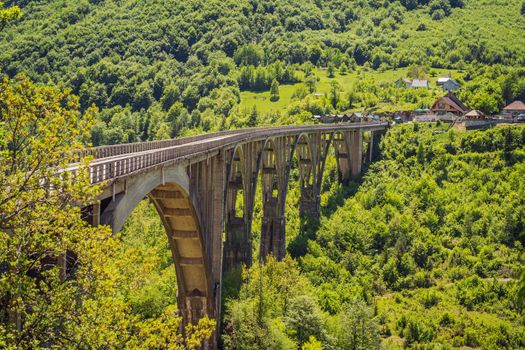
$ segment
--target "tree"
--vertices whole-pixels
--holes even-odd
[[[443,13],[445,17],[449,15],[451,10],[451,6],[449,0],[431,0],[430,4],[429,2],[430,14],[433,16],[436,11],[443,11],[440,13]]]
[[[440,20],[446,17],[446,14],[444,10],[442,9],[436,9],[436,10],[432,12],[432,19],[438,21],[436,20]]]
[[[373,309],[360,300],[357,300],[347,305],[346,305],[338,316],[339,325],[338,342],[340,347],[346,349],[379,349],[380,345],[379,328],[376,322],[373,318]]]
[[[274,79],[271,84],[270,93],[271,96],[270,99],[273,102],[278,101],[280,97],[279,94],[279,85],[276,79]]]
[[[87,136],[89,118],[80,118],[78,98],[51,88],[34,86],[27,78],[21,76],[12,81],[4,79],[0,88],[0,132],[1,136],[0,147],[0,261],[10,262],[0,277],[0,299],[5,300],[5,311],[21,326],[19,331],[16,324],[0,323],[0,334],[4,335],[7,343],[30,347],[34,344],[54,343],[71,336],[80,325],[65,321],[75,313],[74,300],[84,288],[90,294],[98,281],[89,282],[87,267],[99,266],[95,258],[101,258],[99,250],[113,243],[108,230],[91,228],[81,220],[80,209],[72,203],[85,203],[96,194],[97,188],[90,186],[87,172],[81,167],[73,182],[70,173],[57,174],[58,169],[64,168],[76,160],[71,150],[81,147],[80,141]],[[76,282],[67,279],[66,270],[62,270],[55,262],[64,260],[72,266],[76,266]],[[67,251],[79,253],[78,259]],[[96,241],[107,242],[92,246]],[[82,261],[82,265],[77,265],[78,260]]]
[[[237,49],[234,54],[234,59],[236,64],[240,66],[242,65],[247,66],[253,65],[254,66],[258,66],[262,61],[264,57],[264,53],[262,49],[256,45],[246,45]]]
[[[322,343],[315,338],[316,337],[311,336],[307,342],[303,344],[301,350],[322,350]]]
[[[524,17],[525,15],[525,0],[522,4],[521,9],[521,13]]]
[[[353,108],[358,100],[357,96],[353,88],[348,92],[347,98],[348,102],[348,108]]]
[[[9,23],[21,17],[22,13],[19,7],[17,6],[13,6],[8,8],[4,8],[4,2],[0,0],[0,31],[2,31],[7,25]]]
[[[289,330],[295,338],[300,346],[307,342],[312,336],[318,339],[324,339],[326,335],[325,325],[317,305],[311,297],[304,295],[291,300],[284,318],[284,322]]]
[[[304,73],[306,77],[310,76],[313,72],[314,66],[310,61],[307,61],[303,66]]]
[[[306,78],[305,83],[307,86],[310,93],[316,92],[317,78],[315,74],[311,74]]]
[[[87,206],[99,192],[99,187],[91,185],[87,166],[89,159],[79,158],[75,150],[83,147],[83,141],[88,139],[94,109],[89,108],[83,116],[79,111],[79,100],[68,91],[64,92],[54,88],[35,85],[22,75],[12,80],[4,79],[0,86],[0,261],[3,270],[0,276],[0,346],[12,349],[55,347],[66,349],[82,347],[91,348],[111,347],[122,348],[130,339],[143,338],[143,346],[153,349],[160,339],[169,339],[174,349],[195,348],[195,344],[210,336],[214,326],[208,319],[188,331],[194,336],[191,345],[177,331],[181,319],[169,310],[159,320],[141,320],[131,313],[130,307],[115,286],[119,284],[115,256],[118,242],[107,227],[92,227],[82,219],[81,208]],[[78,162],[76,173],[61,171]]]
[[[417,153],[417,159],[420,164],[424,164],[425,162],[425,153],[424,148],[422,143],[419,143]]]
[[[330,84],[330,102],[334,108],[336,108],[339,101],[339,97],[340,87],[339,83],[336,81],[332,81]]]
[[[482,92],[477,93],[472,97],[471,102],[472,107],[480,110],[484,113],[489,115],[499,112],[499,103],[498,98],[484,91],[480,91]],[[498,97],[501,98],[501,96]]]
[[[327,73],[329,78],[334,78],[335,74],[335,64],[334,66],[333,62],[329,62],[327,68]]]
[[[340,67],[339,70],[340,74],[342,75],[346,75],[348,72],[348,68],[345,62],[343,62]]]
[[[256,106],[254,105],[248,119],[246,126],[250,127],[254,127],[257,126],[258,114]]]
[[[450,0],[450,3],[451,7],[456,8],[463,8],[465,5],[465,1],[463,0]]]

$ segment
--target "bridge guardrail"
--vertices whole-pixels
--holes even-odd
[[[207,137],[191,137],[187,138],[153,142],[142,148],[140,143],[123,145],[105,153],[102,151],[97,154],[100,156],[105,155],[89,167],[91,184],[94,184],[130,175],[136,172],[168,162],[187,159],[195,155],[210,152],[242,142],[274,136],[281,136],[315,129],[322,132],[343,130],[362,129],[387,126],[387,123],[353,123],[355,124],[319,125],[310,125],[245,129],[202,135]],[[118,159],[113,153],[118,151],[126,151]],[[169,142],[182,139],[184,142]],[[103,161],[106,157],[111,159]]]

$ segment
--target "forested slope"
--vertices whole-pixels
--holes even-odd
[[[264,267],[255,267],[245,272],[241,293],[227,304],[225,343],[234,348],[296,348],[314,336],[327,349],[377,348],[380,342],[387,348],[443,349],[466,347],[489,349],[517,349],[525,346],[522,305],[518,304],[516,279],[523,264],[522,248],[525,241],[525,127],[508,127],[465,133],[443,132],[443,126],[417,124],[394,127],[382,143],[383,160],[370,166],[356,193],[334,212],[325,210],[318,232],[311,234],[305,226],[298,232],[308,240],[306,252],[298,251],[296,245],[289,245],[287,250],[298,259],[279,263],[272,261]],[[293,193],[291,201],[298,200]]]
[[[525,97],[525,11],[521,0],[301,1],[108,0],[6,1],[6,5],[19,4],[24,13],[20,21],[0,32],[0,71],[12,77],[23,72],[36,82],[69,88],[80,97],[81,111],[94,103],[100,110],[91,136],[95,145],[174,137],[184,133],[275,123],[303,123],[312,114],[399,103],[426,106],[436,96],[426,91],[402,90],[369,78],[368,72],[409,67],[415,78],[439,68],[462,70],[460,97],[473,107],[496,113],[508,100]],[[259,349],[295,349],[302,345],[332,349],[392,347],[478,347],[492,349],[525,347],[522,307],[518,304],[515,278],[524,260],[521,253],[525,239],[525,128],[498,128],[483,132],[443,132],[444,126],[409,125],[392,128],[382,145],[383,160],[369,168],[362,182],[343,189],[336,184],[335,160],[330,158],[323,186],[323,216],[319,224],[300,222],[297,211],[298,187],[289,188],[287,226],[289,259],[246,270],[237,293],[225,287],[226,303],[223,341],[226,348]],[[174,311],[175,278],[164,232],[153,209],[142,203],[126,225],[110,265],[118,292],[114,300],[134,321],[163,323],[162,314]],[[238,107],[242,91],[264,91],[275,85],[299,83],[286,115],[247,115]],[[360,83],[344,89],[348,94],[342,97],[330,74],[343,75],[352,70]],[[326,98],[312,99],[320,72],[326,70],[331,92]],[[253,224],[255,241],[259,230],[260,206]],[[293,184],[298,175],[292,170]]]
[[[468,69],[466,79],[471,80],[488,72],[484,65],[503,65],[487,73],[487,79],[499,85],[485,88],[485,81],[474,84],[482,87],[481,96],[470,96],[471,89],[466,88],[465,96],[474,106],[491,112],[502,107],[504,100],[525,94],[525,71],[517,70],[511,91],[502,98],[501,76],[510,74],[508,66],[516,68],[525,64],[525,18],[520,12],[522,0],[432,0],[374,1],[306,0],[271,1],[137,0],[29,0],[19,1],[9,0],[5,5],[18,4],[25,13],[17,24],[0,33],[0,69],[11,76],[25,71],[35,81],[69,87],[80,97],[82,109],[95,103],[101,110],[93,135],[94,144],[117,143],[177,136],[189,129],[205,131],[251,124],[244,111],[239,110],[240,90],[268,90],[273,81],[283,85],[301,80],[315,90],[315,77],[308,79],[312,66],[333,67],[339,71],[356,70],[381,70],[417,65],[430,67]],[[312,103],[303,88],[297,92],[298,105],[288,113],[295,118],[280,121],[278,117],[256,118],[255,123],[290,122],[303,112],[320,113],[353,108],[352,99],[362,108],[372,108],[378,103],[395,103],[392,96],[403,94],[392,90],[378,91],[379,87],[365,80],[356,87],[353,95],[339,97],[335,87],[333,96]],[[403,101],[426,106],[432,98],[417,95],[403,96]]]

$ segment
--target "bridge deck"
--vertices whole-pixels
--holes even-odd
[[[267,139],[278,136],[295,135],[307,132],[312,133],[319,132],[323,133],[353,130],[373,131],[384,129],[388,123],[378,122],[368,123],[346,123],[330,125],[313,125],[268,127],[234,130],[168,140],[98,147],[77,152],[79,156],[91,155],[94,159],[90,165],[90,179],[93,184],[124,178],[141,171],[168,163],[188,161],[188,163],[195,159],[200,159],[208,157],[219,150],[232,148],[241,143]],[[81,164],[74,164],[66,170],[74,172],[79,168]]]

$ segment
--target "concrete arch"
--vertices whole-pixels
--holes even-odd
[[[126,191],[113,201],[114,209],[107,212],[106,216],[102,213],[102,224],[109,224],[114,232],[120,231],[128,218],[141,200],[147,197],[153,202],[159,214],[166,231],[172,252],[177,277],[178,291],[178,306],[186,323],[194,323],[206,315],[213,315],[213,306],[208,301],[211,291],[210,279],[199,217],[196,207],[191,199],[189,179],[185,166],[172,166],[145,173],[132,179],[126,185]]]
[[[312,165],[314,162],[314,150],[312,146],[309,134],[305,133],[300,133],[297,137],[294,147],[294,153],[292,156],[297,158],[300,177],[300,183],[301,189],[312,185]]]
[[[285,204],[292,152],[290,152],[294,143],[290,137],[277,137],[267,138],[262,147],[260,164],[261,170],[262,199],[263,209],[263,215],[261,224],[260,257],[264,261],[267,255],[272,254],[278,259],[284,258],[285,252]]]
[[[223,243],[223,272],[227,272],[235,270],[242,265],[250,266],[252,262],[252,242],[251,229],[253,216],[254,200],[260,164],[260,158],[262,142],[251,142],[249,143],[239,143],[229,150],[226,179],[224,215],[225,227],[225,240]],[[242,215],[237,211],[238,194],[242,191],[242,200],[243,210]]]
[[[338,131],[333,133],[332,145],[338,168],[338,178],[340,183],[347,183],[351,178],[351,160],[349,155],[351,151],[349,141],[347,136],[344,132]]]
[[[327,155],[333,136],[333,132],[316,132],[318,133],[300,134],[297,139],[295,153],[294,155],[297,159],[299,169],[301,197],[300,200],[300,215],[304,217],[317,218],[320,213],[320,188]]]

